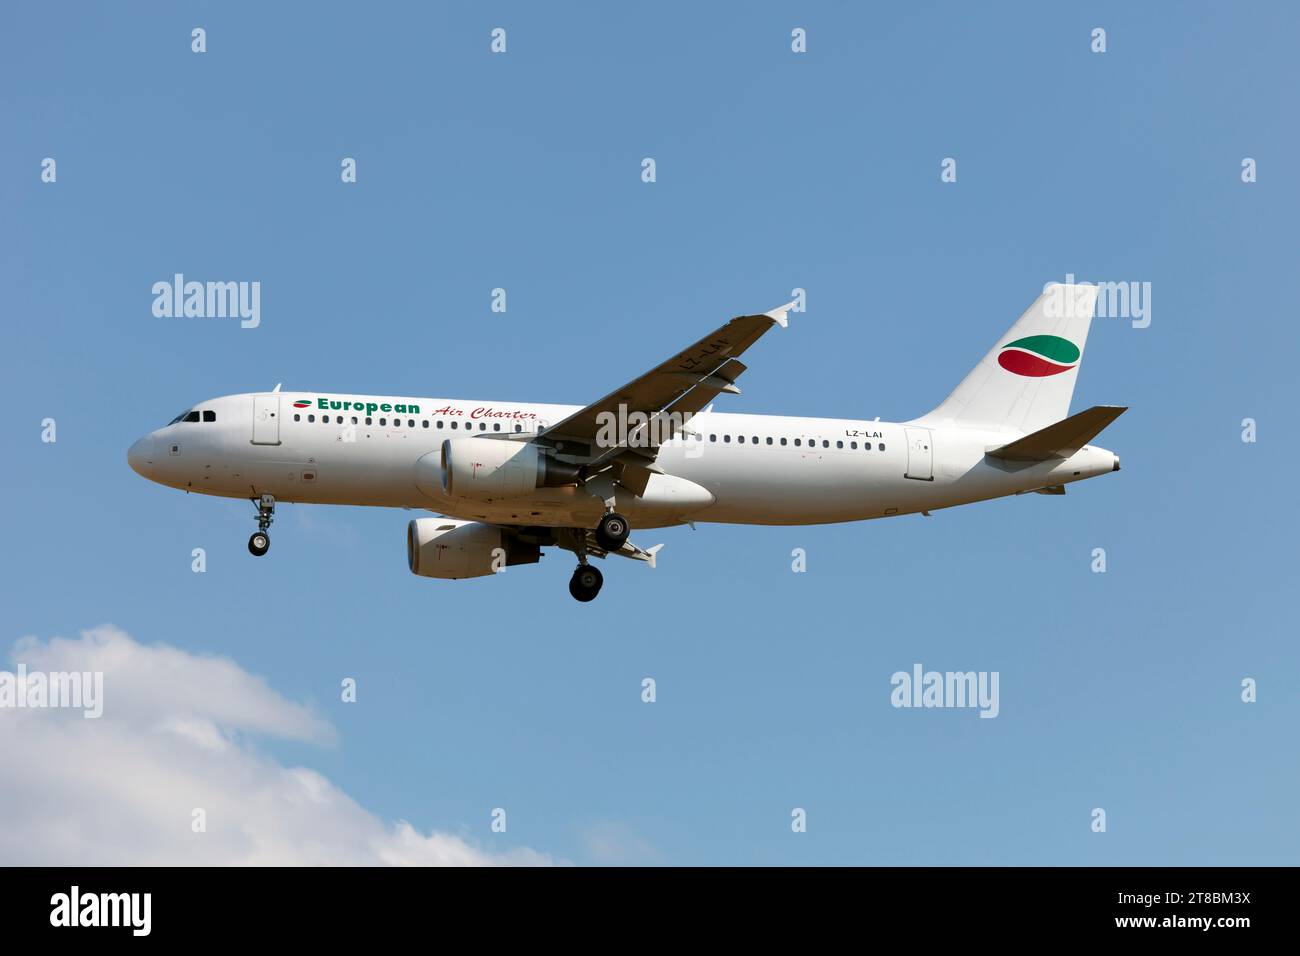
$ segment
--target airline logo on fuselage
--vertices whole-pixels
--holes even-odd
[[[294,408],[298,409],[315,408],[325,411],[338,411],[353,410],[370,414],[377,411],[404,414],[420,414],[420,408],[419,404],[400,403],[394,404],[347,400],[337,401],[321,397],[314,400],[314,404],[311,399],[298,399],[292,403]]]
[[[377,412],[418,415],[422,413],[420,404],[411,403],[382,403],[360,400],[335,400],[324,397],[312,398],[300,398],[291,402],[294,409],[317,409],[323,411],[356,411],[366,414]],[[521,409],[504,409],[488,406],[469,408],[448,406],[433,410],[429,414],[435,417],[461,417],[476,421],[483,420],[509,419],[515,421],[532,421],[538,418],[538,413]]]

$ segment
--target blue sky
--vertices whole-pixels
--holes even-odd
[[[490,853],[524,846],[570,862],[914,864],[1285,864],[1298,859],[1294,570],[1294,305],[1281,287],[1295,273],[1297,12],[1287,5],[996,4],[816,5],[375,4],[338,10],[245,3],[47,4],[11,8],[0,36],[0,280],[5,288],[3,642],[66,636],[109,621],[140,643],[226,657],[335,727],[330,743],[251,736],[240,745],[279,764],[313,767],[377,817],[459,836]],[[1125,470],[1069,490],[866,524],[787,529],[705,526],[649,534],[666,543],[657,569],[610,565],[599,601],[580,607],[565,592],[571,560],[561,552],[501,577],[454,583],[418,579],[405,570],[405,512],[282,506],[268,559],[249,558],[250,505],[180,494],[140,480],[124,461],[129,443],[203,397],[271,388],[585,404],[734,315],[776,307],[805,287],[809,309],[753,349],[736,412],[906,419],[935,406],[1051,279],[1151,282],[1151,326],[1096,319],[1073,405],[1130,404],[1104,437]],[[1001,716],[891,708],[889,676],[913,665],[1001,672]],[[262,282],[262,326],[154,318],[150,287],[173,275]],[[489,30],[507,29],[508,53],[489,54]],[[358,679],[358,703],[338,701],[343,676]],[[340,183],[342,157],[357,158],[358,183]],[[192,27],[206,27],[208,53],[190,52]],[[791,808],[807,809],[808,833],[791,833]],[[808,30],[808,53],[790,52],[792,28]],[[1258,703],[1240,702],[1242,678],[1258,680]],[[490,832],[492,808],[508,809],[507,833]],[[939,182],[944,157],[958,160],[957,183]],[[509,290],[505,315],[488,309],[496,286]],[[791,573],[791,549],[807,550],[808,573]],[[58,182],[40,182],[42,158],[56,158]],[[1258,161],[1258,183],[1241,182],[1242,158]],[[1107,833],[1090,832],[1092,808],[1106,808]],[[657,703],[640,702],[644,676],[658,681]],[[657,160],[657,183],[640,182],[642,158]],[[45,417],[57,419],[58,443],[40,442]],[[194,547],[207,549],[207,573],[190,572]],[[1258,442],[1241,442],[1244,417],[1258,420]],[[1095,547],[1107,549],[1107,573],[1090,572]],[[1104,55],[1089,50],[1096,26],[1108,30]]]

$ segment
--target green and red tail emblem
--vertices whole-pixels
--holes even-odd
[[[306,408],[311,407],[312,403],[308,400],[298,400],[293,403],[293,408]]]
[[[998,362],[1001,367],[1015,374],[1028,377],[1047,377],[1065,372],[1077,366],[1081,353],[1079,348],[1067,339],[1055,335],[1041,334],[1018,339],[1004,345],[998,355]]]

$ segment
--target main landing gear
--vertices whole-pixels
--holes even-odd
[[[600,570],[588,563],[586,548],[586,532],[579,530],[576,534],[575,550],[580,561],[569,582],[570,593],[577,600],[584,603],[592,601],[598,594],[603,584],[603,577]],[[617,552],[629,536],[630,527],[626,518],[610,510],[603,516],[593,534],[600,549],[606,552]]]
[[[617,551],[628,538],[630,529],[627,519],[611,510],[603,516],[597,526],[595,533],[596,540],[602,549],[608,552]]]
[[[580,602],[590,602],[597,596],[603,584],[603,577],[599,569],[585,562],[585,556],[582,556],[583,563],[576,568],[569,583],[569,589],[572,596]]]
[[[588,563],[586,540],[586,532],[578,530],[575,535],[575,550],[579,563],[575,569],[569,583],[569,591],[573,598],[584,603],[592,601],[599,593],[603,584],[603,576],[599,570]],[[624,533],[626,537],[626,522],[623,520]],[[598,539],[601,533],[598,527],[596,534]],[[603,543],[600,547],[605,548]]]
[[[248,544],[248,548],[251,554],[255,556],[265,555],[269,549],[270,541],[267,531],[274,518],[275,502],[273,496],[269,494],[264,494],[258,499],[254,499],[258,512],[257,517],[259,530],[250,537]]]

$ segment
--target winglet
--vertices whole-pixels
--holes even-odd
[[[788,328],[788,323],[787,313],[797,304],[797,300],[763,314],[771,319],[782,328]]]
[[[647,561],[651,569],[656,568],[656,554],[663,548],[664,544],[661,543],[644,550],[647,557]]]

